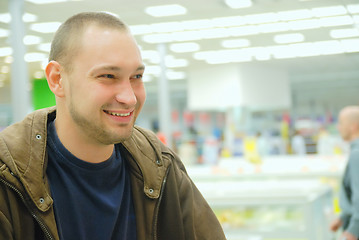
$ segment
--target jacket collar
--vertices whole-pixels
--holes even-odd
[[[166,176],[166,171],[171,162],[165,157],[169,154],[172,155],[168,148],[167,148],[160,142],[155,134],[149,131],[135,125],[131,138],[121,144],[125,147],[129,154],[129,158],[130,156],[138,166],[139,175],[143,177],[144,185],[144,193],[150,198],[156,199],[160,196],[161,189]]]
[[[46,153],[47,131],[46,133],[48,116],[50,114],[55,115],[55,107],[36,111],[30,114],[22,121],[10,126],[2,131],[0,135],[0,158],[6,165],[15,177],[19,179],[29,196],[40,211],[46,212],[51,206],[53,201],[52,200],[49,189],[46,185],[44,177],[46,174]]]

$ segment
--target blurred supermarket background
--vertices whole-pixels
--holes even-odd
[[[212,206],[224,228],[229,240],[322,240],[335,239],[327,224],[341,211],[338,205],[338,190],[348,151],[348,144],[341,140],[336,128],[338,111],[345,105],[359,105],[359,4],[357,0],[167,0],[101,0],[0,0],[0,130],[12,123],[21,120],[27,113],[39,108],[55,105],[54,98],[48,89],[43,69],[46,63],[52,37],[61,22],[73,14],[84,11],[105,11],[117,15],[129,25],[140,47],[146,68],[144,80],[147,92],[147,100],[137,124],[153,130],[181,156],[189,174]]]

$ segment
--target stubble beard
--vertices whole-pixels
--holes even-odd
[[[105,145],[110,145],[119,143],[123,142],[131,137],[133,130],[135,120],[134,122],[128,124],[132,127],[125,126],[123,130],[124,132],[120,134],[116,130],[112,131],[106,128],[105,124],[100,122],[97,123],[83,115],[75,108],[74,104],[71,103],[70,106],[69,111],[72,118],[75,123],[88,138],[95,142]]]

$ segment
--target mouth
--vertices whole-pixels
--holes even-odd
[[[133,111],[125,113],[114,112],[106,110],[103,110],[104,112],[110,115],[120,117],[127,117],[131,115]]]

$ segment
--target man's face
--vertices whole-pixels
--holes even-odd
[[[348,141],[349,141],[351,137],[350,124],[349,117],[348,117],[346,112],[342,112],[339,114],[338,125],[338,129],[341,136],[343,140]]]
[[[89,26],[85,31],[83,35],[79,53],[71,61],[72,71],[64,74],[62,79],[65,91],[65,99],[66,119],[68,131],[75,131],[88,141],[106,145],[121,142],[130,137],[132,132],[135,121],[144,103],[146,95],[142,79],[144,68],[140,54],[136,43],[130,34],[124,31],[102,28],[98,26]]]

